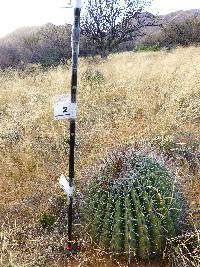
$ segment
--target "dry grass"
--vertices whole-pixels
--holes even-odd
[[[59,67],[43,73],[38,67],[34,72],[20,73],[10,70],[0,73],[1,92],[0,97],[0,189],[1,195],[0,202],[2,215],[0,221],[2,225],[1,233],[2,253],[1,262],[3,266],[113,266],[125,266],[110,261],[108,256],[101,256],[95,250],[82,252],[77,258],[63,262],[63,252],[62,247],[66,240],[64,232],[59,235],[55,229],[52,234],[34,228],[42,211],[50,209],[57,195],[61,195],[57,180],[61,173],[67,173],[67,169],[68,137],[68,124],[67,120],[59,121],[54,121],[52,115],[52,99],[54,95],[70,92],[70,70],[65,67]],[[90,167],[97,163],[99,158],[104,156],[111,147],[123,142],[136,142],[147,139],[151,140],[158,136],[169,136],[178,143],[199,147],[200,100],[200,48],[190,48],[180,48],[171,52],[161,52],[127,53],[111,55],[108,60],[102,61],[98,59],[80,59],[79,71],[76,161],[76,178],[79,182]],[[200,185],[198,162],[195,171],[191,171],[190,160],[184,158],[180,164],[176,163],[176,173],[181,181],[192,212],[198,218],[200,203],[199,191]],[[92,77],[87,78],[91,72]]]

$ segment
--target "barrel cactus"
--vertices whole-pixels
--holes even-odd
[[[118,253],[122,253],[139,258],[145,259],[152,255],[157,255],[161,254],[165,246],[166,239],[174,236],[183,228],[184,205],[178,189],[174,181],[165,168],[160,166],[157,162],[150,157],[135,151],[131,148],[123,148],[103,164],[99,168],[98,172],[93,175],[86,188],[84,206],[84,221],[88,231],[91,236],[93,241],[104,249],[111,252]]]

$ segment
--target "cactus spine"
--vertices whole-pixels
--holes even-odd
[[[146,156],[128,150],[115,157],[112,165],[112,161],[102,167],[98,175],[89,182],[89,186],[87,187],[84,216],[88,230],[94,241],[106,250],[118,253],[123,253],[143,259],[147,258],[151,255],[161,254],[164,248],[166,238],[174,236],[179,228],[181,219],[181,213],[183,213],[182,202],[178,191],[173,180],[164,168],[159,166],[156,162]]]

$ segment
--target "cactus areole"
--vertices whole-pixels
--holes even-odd
[[[166,238],[174,236],[180,230],[183,217],[183,207],[181,198],[173,178],[169,174],[166,169],[162,167],[151,158],[130,149],[119,152],[118,156],[111,157],[100,167],[98,172],[94,175],[88,184],[85,195],[84,214],[85,225],[94,242],[99,245],[104,249],[111,252],[123,254],[143,259],[145,259],[152,255],[158,255],[162,253],[165,245]]]

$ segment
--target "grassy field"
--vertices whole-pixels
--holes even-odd
[[[194,221],[198,224],[200,207],[200,175],[199,168],[200,120],[200,48],[181,48],[171,51],[133,53],[129,52],[110,55],[107,60],[81,58],[79,62],[78,103],[77,135],[76,146],[76,178],[78,186],[84,180],[91,167],[97,165],[100,158],[104,158],[108,151],[117,145],[123,143],[131,143],[139,147],[147,143],[165,158],[167,166],[172,168],[180,182],[186,197]],[[61,173],[68,174],[68,120],[57,121],[53,120],[53,96],[70,91],[70,69],[67,65],[51,69],[45,72],[38,67],[30,67],[23,73],[12,70],[0,73],[0,192],[1,254],[0,265],[5,266],[108,266],[125,266],[124,260],[113,260],[105,253],[96,248],[91,249],[86,241],[83,251],[76,257],[66,260],[63,251],[63,246],[66,242],[66,233],[63,225],[62,231],[57,228],[49,232],[40,229],[38,221],[44,211],[52,210],[59,214],[62,209],[64,215],[63,200],[63,194],[58,185],[58,179]],[[159,263],[151,266],[165,266]]]

